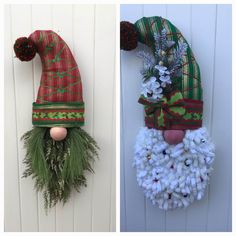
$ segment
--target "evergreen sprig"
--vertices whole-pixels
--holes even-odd
[[[181,71],[182,59],[184,55],[186,52],[188,46],[187,43],[183,42],[179,42],[177,47],[173,52],[173,57],[171,62],[169,66],[170,75],[175,76],[182,72]]]
[[[79,191],[81,186],[86,186],[86,180],[85,175],[86,171],[94,172],[93,171],[91,164],[98,155],[98,147],[95,141],[87,132],[80,128],[68,128],[67,137],[61,141],[55,141],[50,137],[49,128],[34,127],[32,130],[24,134],[22,138],[26,149],[26,156],[23,162],[26,166],[23,176],[24,177],[32,176],[35,181],[35,187],[37,191],[43,191],[45,209],[53,207],[56,203],[61,202],[65,203],[68,199],[73,188]]]
[[[167,38],[167,32],[165,28],[160,31],[161,32],[154,33],[155,47],[154,53],[147,52],[143,51],[138,52],[137,56],[142,58],[144,62],[144,68],[140,71],[143,76],[143,81],[145,82],[150,78],[154,76],[158,81],[159,76],[156,70],[155,71],[155,66],[159,64],[161,61],[161,65],[165,66],[169,72],[170,74],[171,80],[172,78],[181,76],[182,59],[187,50],[188,46],[186,42],[179,41],[178,43],[173,42],[175,41],[169,40]]]

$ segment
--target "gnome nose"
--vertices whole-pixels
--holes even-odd
[[[67,134],[67,129],[63,127],[52,127],[50,130],[50,135],[53,140],[57,141],[61,141],[66,138]]]
[[[184,138],[185,132],[182,130],[165,130],[163,133],[164,138],[167,143],[171,145],[175,145],[181,142],[182,142],[183,138]]]

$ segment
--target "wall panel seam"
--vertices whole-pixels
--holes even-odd
[[[15,80],[16,76],[15,71],[14,59],[13,52],[12,53],[12,65],[13,75],[14,97],[14,101],[15,107],[14,107],[16,119],[15,118],[16,126],[16,135],[17,143],[16,141],[17,146],[16,151],[17,149],[17,163],[18,169],[17,167],[18,174],[17,172],[18,178],[18,182],[19,194],[18,198],[19,200],[20,218],[20,230],[22,233],[22,208],[21,189],[21,184],[19,179],[20,177],[20,171],[19,148],[19,143],[18,141],[19,137],[18,130],[17,115],[16,98],[16,84]],[[12,34],[13,36],[12,27],[12,7],[11,5],[9,6],[10,10],[10,16],[11,22],[10,20],[11,32],[11,44],[13,43]]]
[[[35,93],[36,95],[35,86],[35,81],[34,66],[35,63],[33,59],[31,64],[32,76],[32,89],[33,99],[35,99]],[[37,212],[36,216],[37,214],[37,230],[39,233],[39,194],[37,191],[36,196]],[[33,16],[32,18],[32,3],[30,6],[30,27],[32,33]]]
[[[74,38],[74,9],[73,4],[70,5],[71,9],[71,20],[70,18],[71,22],[71,27],[72,43],[72,53],[73,57],[75,53]],[[75,198],[75,194],[73,194],[72,198],[73,204],[72,202],[73,208],[73,222],[72,227],[73,227],[72,231],[75,232],[75,201],[76,203]]]
[[[210,115],[211,114],[210,120],[210,124],[209,131],[211,138],[212,136],[212,132],[213,122],[214,116],[212,115],[213,111],[214,99],[215,81],[215,64],[216,56],[215,58],[216,53],[216,49],[217,35],[217,25],[218,11],[218,7],[219,6],[215,5],[215,18],[214,41],[214,45],[213,62],[213,78],[212,82],[211,99]],[[207,190],[208,191],[207,206],[207,212],[206,223],[206,227],[205,231],[208,231],[209,229],[208,223],[209,215],[209,201],[211,193],[209,184]]]
[[[95,90],[94,92],[95,84],[95,62],[96,62],[95,58],[95,54],[96,48],[95,50],[96,44],[96,40],[95,42],[96,36],[96,12],[97,8],[95,4],[93,7],[93,22],[93,43],[93,79],[92,96],[92,100],[91,98],[92,104],[92,122],[91,120],[92,127],[91,134],[93,138],[94,136],[94,100],[94,96]],[[91,214],[91,220],[90,231],[94,232],[93,231],[93,225],[94,221],[93,210],[94,201],[93,203],[94,189],[94,176],[92,176],[91,187],[92,187],[91,194],[91,211],[90,216]],[[93,166],[95,165],[93,162]]]
[[[113,106],[112,111],[111,133],[111,137],[112,155],[114,155],[115,154],[113,145],[112,145],[115,132],[114,131],[114,122],[115,116],[114,112],[115,108],[115,84],[113,80],[112,90],[113,90],[112,102],[111,102]],[[111,232],[112,224],[112,191],[112,184],[114,176],[114,173],[112,173],[113,159],[112,157],[110,164],[110,175],[111,173],[110,180],[110,199],[109,208],[110,206],[109,215],[109,229]],[[113,78],[115,78],[115,53],[113,56],[114,60],[113,71]]]
[[[124,105],[123,100],[124,96],[123,95],[124,91],[123,91],[124,89],[122,81],[123,80],[122,71],[122,65],[121,61],[122,55],[120,55],[120,64],[121,76],[120,74],[121,80],[120,79],[121,86],[120,84],[121,92],[120,90],[121,96],[121,116],[121,123],[122,131],[120,135],[120,140],[122,143],[122,157],[121,155],[122,160],[122,164],[121,168],[123,168],[123,187],[122,186],[124,193],[123,191],[124,200],[124,204],[123,202],[124,210],[123,208],[124,213],[125,221],[124,219],[125,225],[123,226],[125,231],[127,230],[127,222],[126,205],[126,188],[125,171],[125,146],[124,123]],[[120,172],[121,174],[121,170],[119,170]],[[121,139],[122,137],[122,141]]]

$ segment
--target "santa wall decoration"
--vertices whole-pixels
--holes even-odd
[[[68,46],[62,38],[56,33],[51,30],[37,30],[28,37],[22,37],[17,39],[14,45],[14,50],[17,58],[23,61],[31,61],[38,52],[42,63],[42,74],[36,102],[33,103],[32,121],[33,125],[33,129],[24,134],[22,138],[26,149],[26,156],[24,160],[26,167],[23,177],[31,176],[35,181],[35,188],[39,191],[43,191],[46,208],[50,208],[59,202],[65,203],[69,197],[72,189],[79,191],[81,186],[86,186],[85,171],[93,171],[91,164],[98,153],[98,147],[95,141],[86,131],[81,128],[84,124],[84,105],[82,93],[82,85],[79,70],[76,62]]]
[[[121,49],[127,51],[135,49],[139,43],[145,45],[144,50],[138,52],[138,56],[143,59],[144,66],[141,72],[142,79],[141,84],[141,93],[138,102],[144,106],[145,114],[145,127],[141,128],[137,136],[135,147],[134,164],[138,184],[143,190],[145,195],[153,204],[157,204],[160,208],[166,210],[185,207],[189,206],[195,199],[199,200],[203,198],[205,190],[209,182],[209,176],[212,170],[212,165],[215,157],[214,148],[206,128],[202,127],[202,117],[203,109],[202,92],[200,70],[192,51],[189,45],[179,30],[169,21],[160,17],[144,17],[140,19],[133,24],[126,21],[121,22],[120,30],[121,44]]]

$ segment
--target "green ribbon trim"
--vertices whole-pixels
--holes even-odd
[[[72,127],[79,127],[84,125],[84,121],[71,121],[67,122],[57,121],[59,122],[53,121],[34,121],[31,123],[35,126],[40,127],[63,127],[67,128]]]
[[[202,120],[202,113],[186,113],[183,117],[183,119],[188,120]]]
[[[76,119],[83,118],[83,112],[70,112],[72,111],[67,112],[63,112],[57,111],[53,112],[49,111],[50,112],[45,111],[43,112],[39,112],[33,111],[32,115],[33,119]]]
[[[50,103],[51,102],[41,104],[37,103],[34,102],[33,105],[33,109],[80,109],[84,108],[84,103],[82,102],[77,102],[63,103],[59,103],[61,102],[55,103],[56,102]]]
[[[83,102],[79,102],[63,103],[60,102],[56,103],[47,103],[43,104],[33,103],[32,122],[34,126],[43,127],[52,127],[56,126],[69,127],[78,127],[84,125],[84,104]]]

